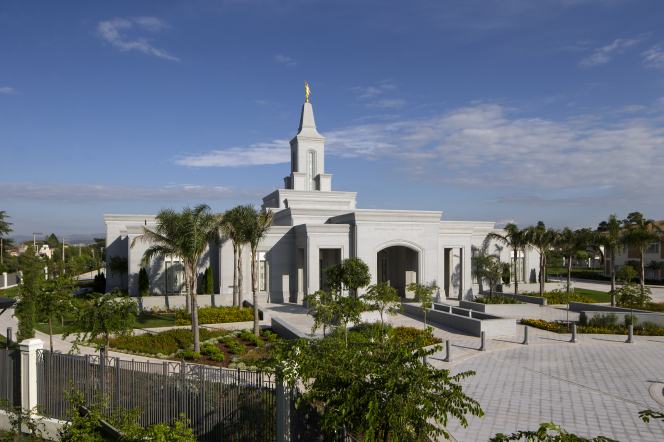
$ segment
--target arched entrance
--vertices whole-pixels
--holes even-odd
[[[412,293],[406,291],[406,286],[411,283],[418,283],[418,274],[419,252],[408,247],[396,245],[380,250],[377,254],[377,282],[387,282],[393,287],[397,289],[399,294],[402,298],[409,297],[413,297]]]

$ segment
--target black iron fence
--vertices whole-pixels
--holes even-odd
[[[94,403],[102,398],[106,401],[109,415],[116,410],[140,408],[141,414],[139,423],[143,426],[169,421],[183,414],[191,421],[191,426],[200,441],[274,441],[276,437],[276,390],[273,376],[264,373],[224,369],[200,365],[174,362],[155,363],[122,360],[118,358],[93,355],[68,355],[39,350],[37,355],[38,373],[38,394],[46,415],[55,418],[65,418],[70,404],[66,399],[66,393],[75,390],[83,394],[87,403]]]
[[[11,402],[15,406],[21,406],[20,359],[20,350],[11,350],[8,348],[0,349],[0,399],[7,400]]]

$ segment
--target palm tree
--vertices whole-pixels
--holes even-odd
[[[539,268],[540,296],[544,295],[546,278],[547,253],[555,243],[557,236],[557,232],[551,228],[547,229],[541,220],[536,226],[531,226],[526,229],[526,238],[529,244],[538,251],[540,256]]]
[[[567,286],[566,285],[567,297],[567,326],[569,330],[569,307],[571,287],[571,277],[572,261],[577,252],[585,250],[592,242],[592,232],[588,229],[581,229],[574,231],[567,227],[565,227],[562,232],[558,232],[556,243],[557,248],[561,251],[568,261]]]
[[[519,229],[515,223],[508,223],[504,228],[505,234],[503,235],[493,232],[489,233],[486,238],[489,240],[495,240],[511,248],[513,252],[514,280],[515,284],[515,294],[518,294],[518,277],[517,272],[518,254],[519,250],[525,253],[525,249],[530,246],[527,240],[526,233],[526,229]]]
[[[154,231],[149,230],[143,226],[143,234],[133,239],[131,246],[133,248],[137,242],[143,242],[151,245],[144,253],[142,261],[145,266],[155,257],[176,256],[182,259],[185,269],[185,280],[189,297],[187,302],[191,304],[192,330],[194,341],[194,352],[200,352],[200,344],[198,327],[197,290],[197,268],[199,259],[211,242],[219,244],[219,218],[211,212],[210,207],[204,204],[199,204],[192,210],[188,205],[179,214],[172,209],[162,209],[156,217],[158,223]]]
[[[247,237],[251,250],[251,263],[253,300],[254,318],[254,328],[253,333],[258,336],[259,332],[258,290],[258,247],[261,241],[265,239],[273,223],[274,215],[272,211],[263,212],[259,212],[252,207],[254,215],[254,223],[249,225],[247,231]]]
[[[611,287],[611,306],[615,306],[615,275],[616,277],[615,264],[616,255],[623,249],[624,244],[621,232],[621,226],[615,215],[610,215],[608,222],[604,221],[600,224],[605,230],[596,233],[593,243],[596,250],[600,251],[603,264],[607,256],[610,258]],[[603,247],[603,254],[601,251]]]
[[[633,247],[637,249],[639,253],[640,265],[640,270],[641,290],[645,290],[645,270],[644,257],[646,249],[653,243],[661,241],[662,235],[662,228],[652,220],[645,219],[641,216],[635,223],[625,223],[626,230],[623,234],[623,241],[629,247]]]
[[[231,240],[233,246],[234,256],[233,297],[233,306],[241,308],[243,300],[243,277],[242,254],[244,245],[248,243],[247,236],[247,230],[255,220],[254,214],[255,210],[250,204],[243,206],[237,206],[225,212],[221,218],[221,230],[223,235]]]

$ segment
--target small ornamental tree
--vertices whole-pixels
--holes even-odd
[[[424,314],[424,329],[426,332],[426,315],[427,309],[430,309],[433,305],[434,295],[440,288],[436,285],[424,285],[416,283],[411,283],[407,286],[407,290],[415,293],[415,300],[421,303],[420,310],[422,310]]]
[[[398,311],[402,311],[403,309],[400,303],[401,300],[398,293],[397,289],[384,282],[370,286],[368,292],[362,297],[364,301],[368,306],[372,307],[378,311],[380,315],[381,327],[381,342],[384,341],[385,320],[384,315],[396,316]]]
[[[322,404],[319,423],[324,432],[331,434],[343,426],[354,436],[362,434],[366,442],[389,441],[415,441],[438,440],[439,436],[449,437],[446,427],[449,418],[458,419],[463,427],[469,425],[465,415],[483,416],[480,404],[465,394],[459,381],[476,373],[469,371],[450,376],[449,370],[435,368],[423,361],[424,357],[440,350],[440,346],[430,350],[418,349],[394,342],[354,344],[348,347],[336,339],[301,339],[285,350],[279,350],[278,358],[284,362],[277,370],[279,381],[285,380],[292,385],[299,382],[304,384],[304,393],[296,402],[296,408],[308,409],[309,404]]]
[[[121,283],[121,290],[124,290],[124,281],[123,277],[128,273],[128,257],[122,257],[118,255],[114,255],[109,258],[108,267],[111,274],[114,275],[119,276]]]
[[[332,322],[334,318],[334,296],[331,292],[327,292],[323,290],[320,290],[304,297],[304,301],[308,302],[309,308],[310,310],[308,314],[314,317],[314,324],[311,331],[312,337],[320,326],[322,326],[324,337],[326,337],[326,329]]]
[[[499,258],[493,255],[482,254],[471,258],[475,266],[475,274],[480,281],[483,277],[489,281],[490,293],[490,297],[492,300],[494,287],[501,279],[506,267],[509,272],[509,264],[501,262]]]
[[[332,304],[333,312],[338,324],[344,328],[344,336],[346,347],[348,344],[348,324],[351,323],[358,324],[361,319],[361,314],[365,309],[365,304],[360,299],[353,297],[345,297],[341,296]]]
[[[138,280],[139,296],[149,296],[150,290],[150,284],[148,274],[145,268],[142,266],[139,272]]]
[[[40,289],[44,279],[40,271],[40,265],[33,249],[30,246],[22,256],[24,257],[22,265],[23,272],[18,289],[18,296],[19,302],[16,307],[15,311],[15,315],[18,319],[17,341],[20,342],[26,339],[34,338],[35,335],[34,328],[37,312],[38,299],[40,295]]]
[[[214,281],[211,267],[207,267],[204,273],[201,291],[202,294],[210,295],[214,294]]]
[[[340,294],[346,289],[353,292],[354,297],[358,298],[358,290],[369,285],[371,281],[371,277],[368,265],[359,258],[356,257],[343,260],[341,263],[334,265],[325,270],[327,278],[327,283],[330,288]]]
[[[66,313],[71,310],[71,306],[73,282],[69,277],[60,277],[44,281],[40,291],[40,295],[38,299],[37,308],[37,313],[38,317],[47,319],[49,327],[50,348],[53,352],[53,337],[52,322],[53,318],[58,317],[63,318]]]
[[[113,293],[100,296],[86,308],[77,310],[77,315],[73,323],[64,330],[63,339],[70,335],[77,335],[71,351],[78,350],[78,344],[97,340],[96,347],[99,351],[102,345],[108,345],[110,336],[126,336],[132,333],[135,320],[135,313],[138,307],[137,303],[126,296],[119,299],[113,299],[119,294],[117,290]]]

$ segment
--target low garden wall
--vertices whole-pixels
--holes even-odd
[[[603,305],[574,302],[570,302],[570,310],[572,311],[579,312],[582,317],[586,317],[588,319],[592,319],[596,313],[602,316],[612,313],[616,315],[619,323],[624,323],[624,317],[631,315],[630,309],[626,308],[607,306]],[[638,318],[636,325],[643,322],[648,321],[652,322],[664,328],[664,313],[654,312],[634,309],[633,313],[635,318]]]
[[[512,335],[516,334],[516,320],[509,318],[502,318],[498,316],[488,314],[441,304],[434,304],[434,309],[427,309],[427,320],[448,327],[479,337],[484,330],[488,336]],[[403,303],[404,312],[410,314],[423,318],[424,314],[419,304]]]
[[[159,296],[131,297],[138,302],[139,310],[164,309],[182,309],[186,308],[186,295],[173,295],[171,296]],[[220,307],[232,305],[233,301],[232,294],[204,295],[200,294],[196,296],[199,308],[210,306]],[[259,296],[259,303],[266,302],[266,296]]]
[[[295,339],[307,338],[310,336],[303,334],[295,328],[290,326],[287,322],[282,319],[274,318],[274,316],[271,320],[271,327],[273,332],[277,334],[283,338],[288,340]]]
[[[459,307],[463,309],[469,309],[475,311],[496,315],[515,314],[523,314],[525,315],[540,314],[540,305],[531,303],[525,304],[489,304],[467,301],[459,301]]]

